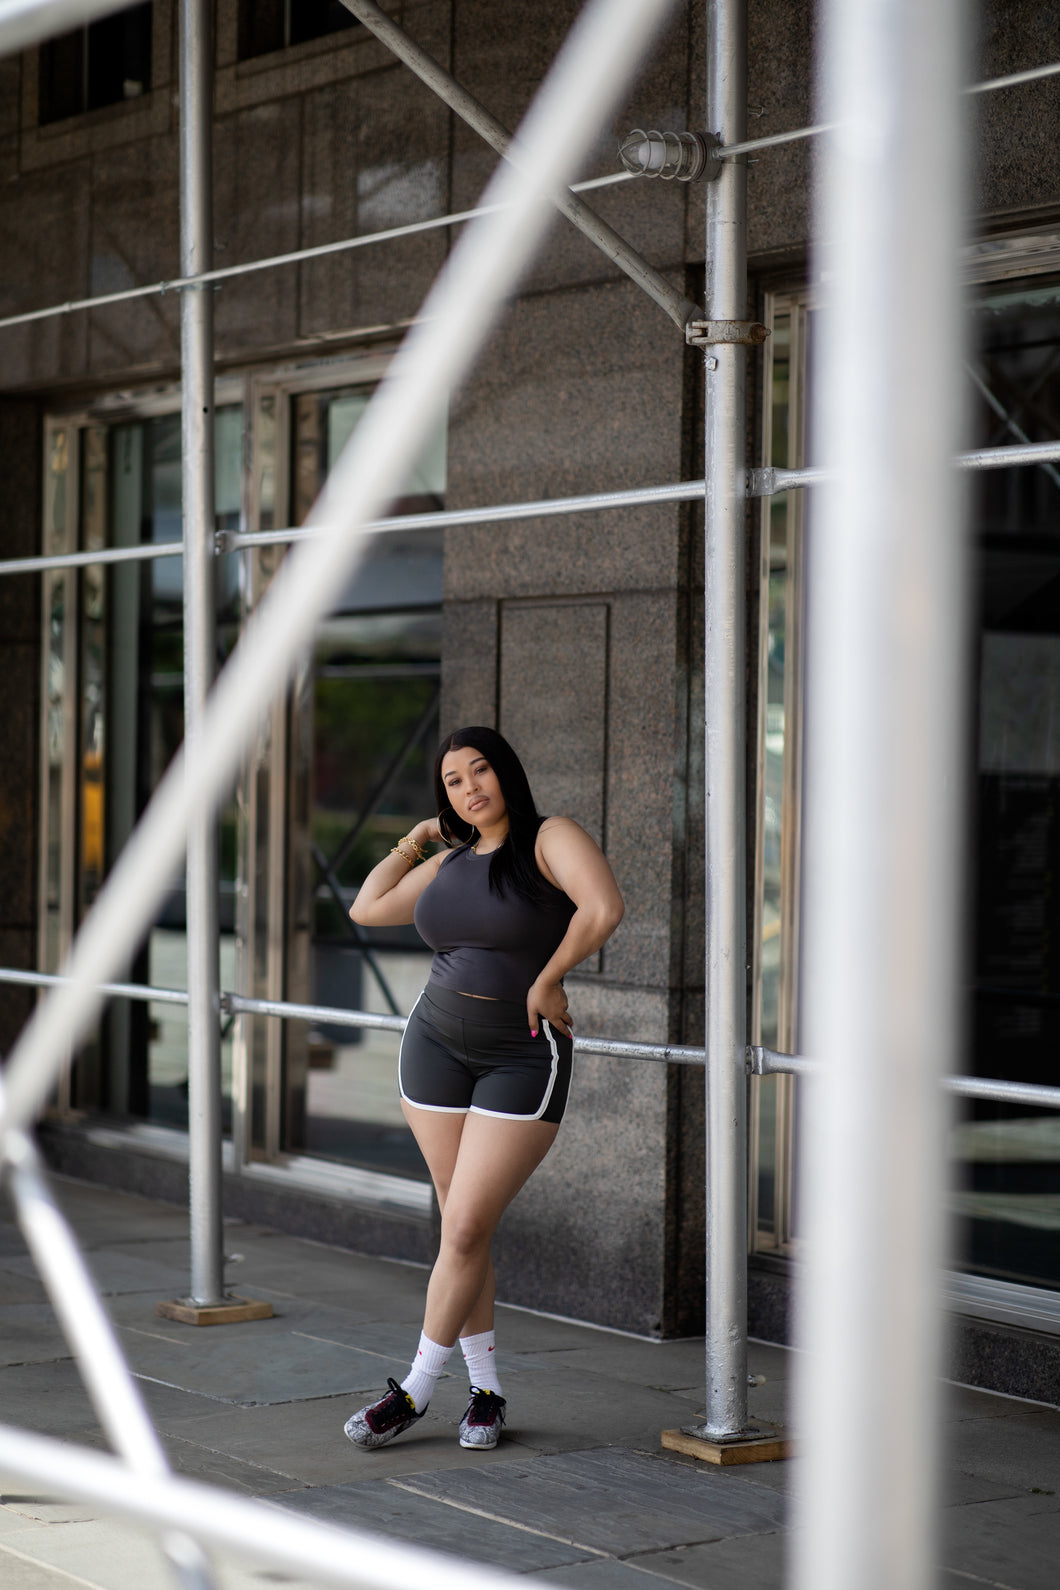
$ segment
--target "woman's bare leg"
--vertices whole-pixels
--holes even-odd
[[[466,1115],[423,1110],[402,1100],[402,1110],[426,1162],[434,1185],[440,1209],[444,1215],[450,1184],[457,1161]],[[494,1329],[495,1274],[490,1260],[484,1285],[459,1332],[461,1338]]]
[[[489,1245],[501,1215],[545,1156],[557,1135],[558,1125],[539,1121],[515,1121],[470,1112],[465,1118],[444,1201],[440,1250],[428,1286],[424,1331],[431,1340],[445,1345],[455,1343],[462,1329],[470,1334],[492,1327],[492,1270]]]

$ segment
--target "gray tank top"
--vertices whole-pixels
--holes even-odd
[[[457,851],[443,861],[437,875],[420,896],[415,907],[415,927],[434,952],[430,978],[441,986],[464,993],[520,1003],[561,941],[576,907],[567,895],[543,880],[549,897],[542,903],[532,902],[510,889],[501,896],[489,888],[490,854],[478,856],[470,849]]]

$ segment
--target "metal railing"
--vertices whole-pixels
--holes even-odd
[[[686,501],[702,501],[706,479],[686,481],[574,496],[391,516],[365,523],[365,533],[380,534],[508,522]],[[50,569],[96,566],[184,556],[182,541],[0,560],[0,576],[44,572]],[[959,453],[953,461],[956,468],[975,472],[1016,467],[1042,467],[1060,462],[1060,441],[995,446]],[[763,498],[789,490],[827,484],[829,476],[823,468],[809,466],[802,468],[759,467],[746,470],[745,497]],[[218,530],[214,537],[214,549],[218,555],[237,553],[253,547],[292,544],[321,534],[321,527],[308,525],[264,531]]]
[[[398,1015],[300,1002],[256,998],[231,990],[220,990],[219,1001],[222,1014],[247,1014],[398,1034],[403,1033],[408,1018]],[[573,1048],[576,1054],[703,1068],[707,1059],[705,1046],[662,1044],[590,1036],[574,1037]],[[942,1079],[943,1090],[958,1096],[1060,1110],[1060,1087],[955,1074]],[[787,1054],[759,1045],[746,1046],[746,1071],[749,1076],[790,1075],[809,1078],[821,1075],[821,1064],[803,1056]],[[143,984],[111,982],[98,985],[98,993],[109,998],[124,998],[145,1003],[156,1002],[186,1007],[190,1000],[188,991]],[[69,980],[58,974],[0,967],[0,984],[46,988],[59,986]]]

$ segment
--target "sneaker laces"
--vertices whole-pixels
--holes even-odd
[[[367,1411],[368,1422],[379,1434],[399,1418],[415,1416],[417,1411],[411,1398],[401,1385],[392,1378],[388,1377],[389,1392],[376,1404]]]
[[[498,1417],[503,1419],[505,1399],[493,1391],[470,1387],[471,1400],[465,1417],[472,1425],[487,1425],[493,1423]]]

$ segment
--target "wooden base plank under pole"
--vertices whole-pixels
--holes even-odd
[[[781,1460],[793,1455],[794,1443],[781,1429],[774,1427],[754,1427],[736,1437],[718,1441],[709,1440],[684,1429],[664,1430],[661,1435],[661,1444],[665,1448],[722,1466]]]
[[[161,1317],[193,1325],[205,1326],[265,1319],[273,1317],[273,1306],[266,1301],[250,1299],[231,1294],[223,1303],[211,1305],[198,1305],[189,1300],[178,1299],[161,1301],[156,1304],[156,1314]]]

